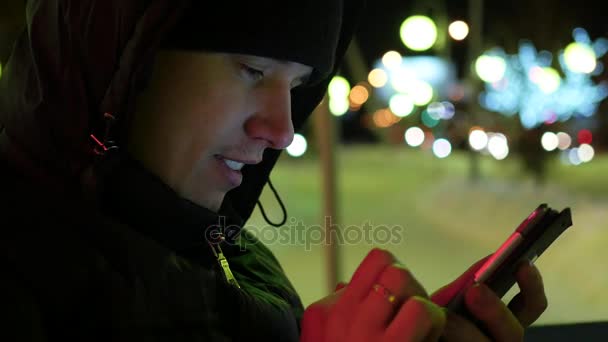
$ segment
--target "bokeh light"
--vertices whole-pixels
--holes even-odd
[[[559,142],[558,137],[555,133],[551,132],[546,132],[542,135],[541,140],[541,144],[543,148],[547,151],[552,151],[558,148]]]
[[[392,113],[390,109],[385,108],[377,110],[374,114],[372,118],[374,123],[377,127],[384,128],[389,127],[401,120],[401,118]]]
[[[442,138],[435,140],[432,147],[433,153],[436,157],[440,158],[444,158],[448,157],[451,153],[452,149],[451,143],[447,140],[443,138]]]
[[[371,70],[368,76],[368,80],[371,85],[376,88],[380,88],[385,86],[388,80],[388,76],[384,70],[378,68]]]
[[[415,126],[407,129],[404,135],[405,140],[408,145],[413,147],[417,147],[423,144],[425,138],[425,134],[423,130],[420,128]]]
[[[471,130],[469,136],[468,140],[469,144],[474,150],[479,151],[485,149],[488,143],[488,135],[481,129],[476,128]]]
[[[568,158],[569,162],[573,165],[580,165],[582,162],[579,157],[578,150],[578,148],[573,148],[568,151]]]
[[[415,105],[419,106],[423,106],[428,104],[432,100],[434,93],[432,86],[428,83],[423,81],[415,81],[412,90],[411,88],[409,93],[411,96]]]
[[[300,134],[296,133],[294,136],[292,143],[286,148],[287,153],[291,156],[294,157],[299,157],[303,155],[306,151],[307,149],[307,142],[305,137]]]
[[[593,140],[593,136],[590,130],[586,129],[583,129],[578,132],[577,139],[579,144],[591,144]]]
[[[500,81],[504,76],[506,69],[506,62],[502,57],[498,56],[483,55],[478,57],[475,63],[475,69],[477,73],[481,80],[485,82],[491,83]]]
[[[400,66],[402,62],[402,56],[396,51],[389,51],[384,54],[382,58],[382,62],[385,67],[390,70],[394,70],[400,67]]]
[[[594,158],[595,152],[592,146],[588,144],[581,144],[578,149],[578,156],[582,163],[583,162],[588,162],[590,161]]]
[[[508,155],[509,151],[508,143],[506,138],[503,134],[497,133],[496,134],[492,134],[488,141],[487,148],[489,153],[497,160],[501,160],[505,159]]]
[[[344,77],[338,76],[333,77],[328,86],[328,93],[329,97],[334,98],[346,98],[350,91],[350,84]]]
[[[458,41],[462,40],[466,38],[469,32],[469,26],[463,21],[458,20],[451,23],[448,27],[448,31],[450,35],[454,40],[458,40]]]
[[[443,104],[439,102],[433,102],[428,105],[426,110],[428,114],[432,119],[437,120],[441,119],[445,110],[445,108]]]
[[[443,101],[441,102],[433,102],[428,105],[426,110],[429,116],[434,120],[438,120],[442,119],[444,120],[448,120],[452,119],[455,113],[455,107],[451,102],[447,101]]]
[[[440,117],[445,120],[449,120],[453,118],[455,114],[455,107],[451,102],[447,101],[442,101],[441,103],[443,106],[443,110]]]
[[[391,85],[396,92],[405,93],[410,93],[415,86],[417,81],[416,76],[412,71],[402,68],[403,69],[396,70],[391,73]]]
[[[575,72],[588,74],[594,71],[596,67],[596,55],[592,47],[586,44],[581,43],[577,42],[569,43],[564,52],[564,59],[566,64],[569,69]]]
[[[397,116],[404,117],[410,115],[413,111],[415,107],[412,99],[410,96],[403,94],[395,94],[390,98],[389,103],[389,107],[392,112]]]
[[[360,106],[362,105],[368,100],[369,96],[369,91],[364,86],[360,85],[357,85],[351,89],[349,96],[349,100],[356,106]]]
[[[520,40],[518,53],[508,55],[503,48],[495,47],[485,53],[477,61],[477,69],[481,78],[487,80],[499,78],[498,68],[488,66],[494,63],[501,69],[499,61],[483,61],[486,56],[497,56],[503,60],[506,65],[505,73],[499,81],[485,83],[485,89],[479,96],[479,103],[484,109],[502,114],[508,117],[517,116],[524,129],[531,129],[544,124],[548,125],[579,117],[591,117],[597,114],[601,102],[608,97],[608,85],[599,77],[594,80],[594,76],[600,76],[601,62],[595,62],[594,58],[603,58],[608,51],[608,39],[598,38],[594,42],[584,29],[576,28],[573,34],[575,42],[582,45],[571,45],[568,54],[571,65],[575,59],[579,63],[570,67],[584,71],[584,64],[589,64],[586,71],[594,70],[590,74],[571,71],[563,51],[556,56],[548,51],[538,49],[533,43],[527,40]],[[560,69],[548,67],[559,65]],[[579,56],[577,60],[571,56]],[[585,54],[582,50],[589,50]]]
[[[546,94],[550,94],[556,91],[559,87],[561,83],[561,78],[558,72],[554,69],[550,67],[546,67],[542,68],[537,66],[531,68],[529,72],[529,76],[530,80],[538,86],[542,92]]]
[[[435,141],[435,137],[433,133],[430,131],[426,131],[425,134],[425,138],[423,144],[421,145],[421,149],[424,150],[428,150],[432,149],[433,145]]]
[[[330,97],[329,102],[329,109],[331,113],[335,116],[341,116],[345,114],[349,110],[350,106],[350,104],[347,98],[342,98],[340,97],[336,98]]]
[[[437,29],[435,23],[428,17],[420,15],[415,15],[406,19],[402,24],[400,28],[400,36],[403,43],[410,49],[416,51],[424,51],[430,49],[435,43],[437,39]]]
[[[457,102],[463,100],[465,96],[465,89],[463,85],[459,84],[454,84],[449,87],[448,93],[448,97],[453,101]]]
[[[431,116],[428,111],[429,110],[423,110],[421,114],[421,120],[424,125],[430,128],[432,128],[438,125],[439,123],[439,119],[436,119]]]
[[[561,150],[565,150],[569,148],[571,146],[572,142],[571,136],[564,132],[559,132],[558,134],[557,132],[558,144],[558,148]]]

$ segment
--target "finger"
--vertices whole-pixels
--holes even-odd
[[[412,296],[428,297],[425,290],[408,270],[397,265],[393,265],[386,268],[377,281],[377,288],[373,288],[361,304],[353,321],[353,325],[356,326],[361,324],[372,331],[380,331],[384,329],[392,319],[404,300]]]
[[[520,291],[511,301],[508,306],[513,313],[524,327],[528,327],[538,319],[548,306],[548,303],[543,284],[542,277],[537,267],[532,264],[525,262],[518,269],[515,275]]]
[[[326,341],[338,341],[342,339],[344,332],[349,330],[352,323],[353,313],[358,312],[357,308],[370,291],[384,269],[394,262],[394,257],[388,252],[374,247],[368,254],[356,270],[348,286],[344,288],[342,294],[336,303],[331,309],[327,322],[327,332]]]
[[[402,305],[397,314],[386,330],[383,340],[390,341],[436,341],[442,333],[446,320],[446,315],[444,310],[429,300],[418,296],[411,297]]]
[[[475,273],[487,260],[491,255],[489,255],[481,259],[471,266],[460,276],[452,282],[436,291],[431,297],[432,301],[441,306],[446,306],[453,297],[465,286],[466,286],[470,279],[472,279]]]
[[[467,341],[490,342],[491,340],[483,333],[470,321],[454,313],[448,311],[445,325],[442,336],[444,341]]]
[[[359,301],[363,300],[367,295],[372,287],[384,270],[387,267],[394,263],[395,259],[392,254],[387,251],[376,248],[373,248],[368,254],[356,270],[352,277],[344,294],[349,300],[353,299]]]
[[[468,290],[465,295],[465,302],[469,310],[476,318],[482,322],[491,335],[492,339],[496,341],[521,341],[523,338],[523,328],[519,321],[495,293],[483,284],[477,284]]]

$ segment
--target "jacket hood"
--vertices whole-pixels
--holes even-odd
[[[35,174],[38,181],[49,187],[79,189],[83,174],[100,158],[96,150],[99,146],[92,137],[109,137],[106,130],[109,112],[116,123],[112,129],[120,148],[121,134],[128,125],[134,109],[136,95],[143,86],[155,52],[168,34],[176,25],[194,0],[28,0],[26,11],[26,28],[15,43],[13,51],[0,79],[0,123],[3,127],[2,136],[2,149],[21,160],[26,160],[30,174]],[[298,132],[324,95],[329,81],[336,72],[351,40],[365,0],[349,0],[343,2],[343,18],[332,69],[312,87],[294,89],[292,96],[292,114],[294,127]],[[244,220],[249,218],[281,152],[276,150],[266,150],[262,164],[244,167],[242,184],[227,194],[223,205],[230,206]]]

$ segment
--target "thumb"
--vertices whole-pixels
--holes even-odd
[[[468,282],[491,255],[488,255],[478,261],[470,267],[460,276],[458,278],[447,285],[444,286],[431,295],[431,299],[434,303],[440,306],[444,306],[448,304],[451,299],[464,287],[466,286]]]

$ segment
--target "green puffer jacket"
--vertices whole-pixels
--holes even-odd
[[[218,227],[219,216],[180,199],[152,175],[131,161],[115,171],[111,196],[118,199],[112,205],[122,208],[128,207],[128,212],[120,212],[106,205],[104,211],[112,216],[94,212],[67,194],[43,194],[4,164],[1,173],[3,194],[0,198],[0,206],[3,218],[2,257],[5,271],[2,284],[3,310],[10,323],[0,331],[0,339],[4,341],[26,340],[175,341],[243,340],[255,337],[264,340],[297,341],[298,323],[303,310],[297,295],[272,253],[249,233],[243,231],[233,243],[224,243],[222,249],[241,288],[228,284],[222,270],[204,242],[204,227]]]

